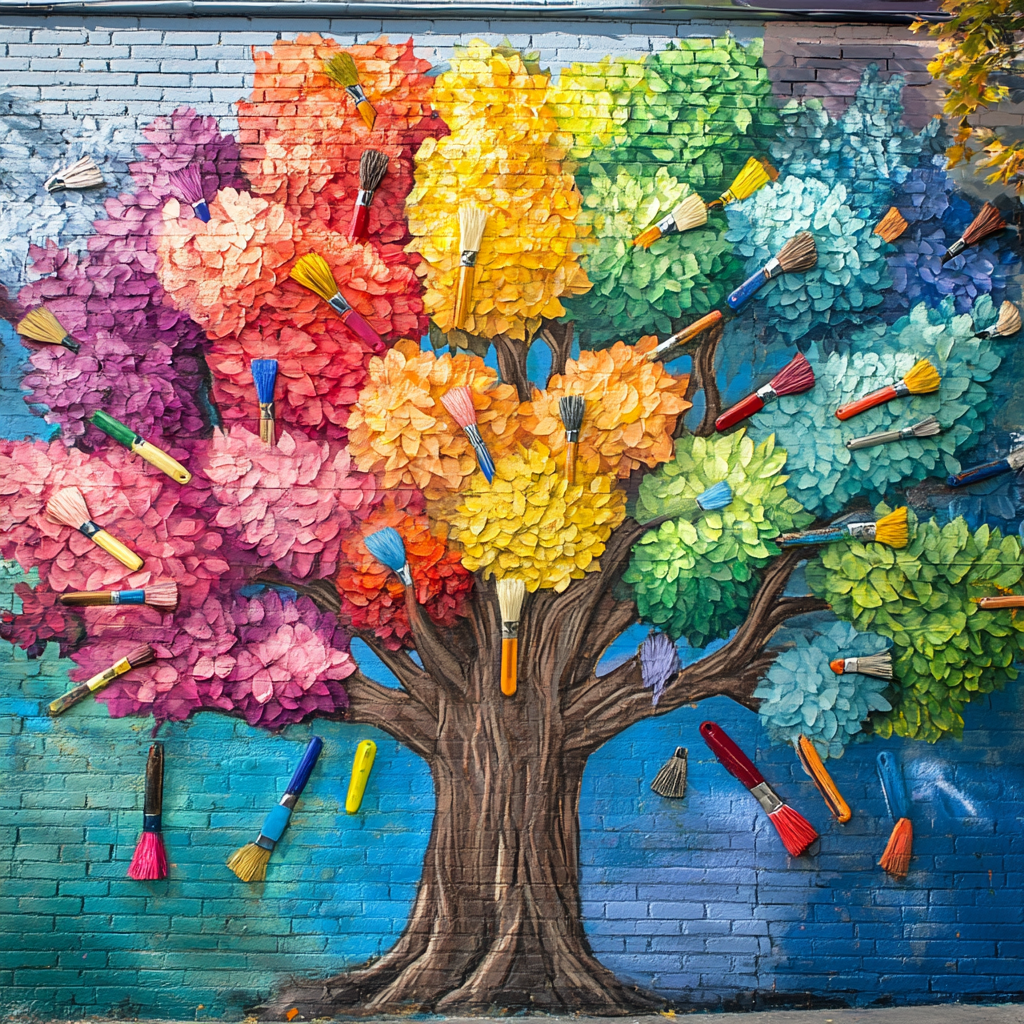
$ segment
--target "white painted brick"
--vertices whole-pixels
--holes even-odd
[[[170,59],[195,60],[196,56],[195,47],[187,46],[139,45],[131,44],[131,58],[136,59],[158,59],[162,61]]]
[[[87,33],[84,29],[76,28],[61,29],[46,28],[37,30],[32,33],[32,43],[46,44],[51,43],[60,43],[85,42],[87,38]]]
[[[140,29],[129,31],[117,31],[112,33],[111,41],[116,44],[126,44],[134,47],[149,44],[160,44],[163,40],[163,32]]]

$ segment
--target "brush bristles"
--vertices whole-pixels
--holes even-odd
[[[886,242],[892,242],[906,231],[908,223],[896,207],[891,207],[874,228],[873,233],[879,236]]]
[[[915,438],[924,438],[937,435],[941,430],[941,425],[935,416],[929,416],[911,426]]]
[[[138,647],[127,655],[127,659],[129,663],[133,668],[142,666],[150,663],[154,661],[156,656],[152,646],[145,644]]]
[[[651,785],[651,789],[659,795],[668,798],[679,799],[684,797],[686,790],[688,755],[686,748],[678,747],[673,755],[660,770]]]
[[[677,231],[681,232],[705,225],[708,219],[707,207],[701,197],[694,192],[684,198],[682,202],[673,209],[672,215]]]
[[[353,56],[346,52],[342,52],[334,55],[328,60],[322,64],[322,70],[330,79],[343,88],[347,88],[359,84],[359,75]]]
[[[470,389],[464,385],[450,390],[440,397],[443,405],[460,427],[465,428],[477,424],[477,414],[474,406]]]
[[[68,333],[53,314],[46,307],[38,307],[26,315],[17,325],[16,329],[19,334],[29,339],[51,344],[61,344]]]
[[[322,256],[315,252],[304,255],[297,260],[290,273],[290,277],[301,285],[313,291],[326,301],[330,301],[339,290],[329,266]]]
[[[267,865],[272,852],[255,843],[249,843],[234,852],[229,858],[226,863],[239,879],[246,882],[259,881],[265,881]]]
[[[880,678],[893,679],[892,664],[892,657],[889,650],[878,654],[860,657],[857,658],[858,672]]]
[[[813,387],[815,383],[814,373],[808,361],[802,353],[798,353],[770,382],[771,389],[779,396],[802,393]]]
[[[58,191],[62,189],[73,190],[83,190],[104,184],[101,172],[90,155],[86,155],[77,161],[63,168],[46,181],[45,186],[49,192]]]
[[[895,510],[876,522],[875,537],[876,541],[894,548],[901,548],[906,546],[908,542],[908,511],[906,507],[902,507]]]
[[[47,514],[51,520],[77,530],[82,524],[90,520],[89,511],[83,496],[78,488],[71,486],[57,492],[49,499],[46,505]]]
[[[496,586],[502,622],[518,622],[521,615],[526,593],[526,584],[521,579],[498,579]]]
[[[913,830],[911,821],[907,818],[900,818],[894,827],[879,863],[887,873],[896,878],[905,878],[908,872],[912,851]]]
[[[460,239],[460,251],[465,252],[479,252],[482,242],[482,237],[487,224],[488,214],[486,210],[473,204],[462,204],[459,209]]]
[[[258,402],[262,404],[272,403],[274,399],[274,393],[278,368],[278,360],[268,359],[254,359],[251,363],[251,370],[257,394]]]
[[[705,512],[718,510],[726,507],[732,502],[733,494],[728,482],[722,481],[711,486],[696,498],[696,502],[699,508]]]
[[[725,194],[729,199],[724,201],[742,201],[772,181],[778,179],[778,171],[766,160],[750,157]]]
[[[1015,334],[1021,329],[1022,319],[1020,310],[1014,303],[1007,300],[1003,302],[1000,308],[998,320],[992,331],[996,336],[1005,337]]]
[[[933,393],[939,389],[941,382],[941,378],[938,371],[928,359],[922,359],[915,364],[903,379],[906,386],[912,394],[922,394]]]
[[[138,841],[127,875],[134,880],[159,880],[167,877],[168,871],[168,863],[162,838],[159,833],[151,832],[143,832]]]
[[[361,190],[370,192],[375,191],[380,184],[387,170],[389,159],[385,153],[370,149],[364,151],[360,157],[359,178]]]
[[[182,168],[171,172],[169,176],[172,183],[177,189],[185,201],[190,204],[194,204],[204,200],[201,176],[198,168],[193,163]]]
[[[145,603],[152,607],[171,610],[176,608],[179,600],[178,585],[175,581],[161,580],[145,588]]]
[[[991,202],[986,202],[979,213],[964,232],[962,236],[967,245],[973,245],[988,236],[1006,227],[1006,221],[996,207]]]
[[[566,431],[580,431],[585,413],[585,400],[583,396],[571,395],[559,397],[559,411],[561,420]]]
[[[365,537],[364,542],[367,549],[374,558],[395,572],[400,570],[407,564],[407,556],[403,540],[398,531],[391,527],[386,527]]]
[[[817,252],[814,237],[810,232],[802,232],[787,241],[776,256],[782,271],[788,273],[792,272],[796,273],[809,271],[817,265]]]
[[[812,842],[819,838],[818,833],[803,816],[784,803],[777,811],[769,814],[769,818],[775,826],[782,841],[791,856],[800,856]]]

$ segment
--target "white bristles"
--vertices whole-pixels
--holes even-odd
[[[521,616],[526,590],[525,582],[517,579],[502,579],[497,581],[497,591],[502,620],[504,622],[518,622]]]
[[[86,155],[74,163],[67,166],[58,171],[45,182],[45,187],[50,193],[62,190],[81,190],[103,185],[104,181],[101,173],[91,156]]]

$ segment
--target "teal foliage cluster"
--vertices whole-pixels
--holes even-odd
[[[759,716],[774,744],[792,744],[802,734],[813,742],[821,757],[841,758],[846,746],[862,729],[872,712],[892,710],[884,695],[888,681],[856,673],[835,674],[829,665],[835,659],[879,653],[888,645],[881,637],[859,633],[847,623],[834,622],[819,631],[788,629],[784,635],[793,645],[779,654],[753,696],[760,700]]]
[[[808,524],[812,519],[785,490],[786,453],[770,438],[757,445],[742,431],[710,438],[687,436],[676,440],[674,459],[643,479],[634,515],[640,522],[667,515],[677,516],[644,535],[635,547],[623,579],[632,589],[641,619],[665,631],[674,640],[684,636],[695,648],[724,637],[744,620],[758,582],[756,571],[780,551],[772,540],[781,533]],[[723,509],[701,515],[690,523],[695,497],[723,479],[732,487],[733,501]]]
[[[775,437],[788,452],[789,490],[801,505],[820,514],[835,514],[858,496],[878,501],[890,487],[960,470],[956,452],[975,446],[993,402],[987,386],[1002,360],[994,342],[977,338],[974,332],[997,318],[989,296],[978,299],[971,315],[957,315],[952,296],[934,310],[921,303],[890,327],[878,321],[852,334],[852,348],[825,356],[819,343],[807,353],[816,377],[815,387],[805,394],[780,399],[754,416],[750,430],[755,438]],[[943,381],[937,393],[897,399],[842,422],[833,415],[839,406],[896,381],[921,358],[929,358],[939,371]],[[914,424],[929,415],[936,416],[944,430],[934,437],[901,441],[851,452],[844,445],[851,438]]]

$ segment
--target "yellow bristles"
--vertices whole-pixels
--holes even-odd
[[[719,199],[708,205],[727,205],[728,203],[745,199],[772,181],[778,179],[778,172],[766,161],[751,156],[741,170],[727,191],[722,194]]]
[[[917,362],[903,378],[904,383],[911,394],[925,394],[937,391],[940,387],[941,379],[938,371],[928,359],[922,359]]]
[[[343,88],[358,85],[360,81],[357,67],[351,54],[344,51],[333,56],[322,65],[322,70],[330,79]]]
[[[476,205],[467,203],[461,205],[459,209],[460,239],[460,251],[465,252],[479,252],[482,242],[482,237],[486,227],[489,211]]]
[[[38,307],[26,315],[16,326],[16,332],[29,339],[50,344],[61,344],[69,334],[50,311],[44,307]]]
[[[233,871],[240,880],[248,882],[255,881],[265,881],[267,866],[272,852],[254,843],[249,843],[234,852],[226,862],[229,869]]]
[[[876,522],[875,531],[875,540],[879,542],[894,548],[902,548],[908,545],[908,508],[900,507]]]
[[[879,236],[886,242],[892,242],[906,230],[908,223],[896,207],[891,207],[874,228],[873,233]]]
[[[339,290],[329,266],[325,260],[318,253],[311,253],[300,257],[290,272],[290,277],[301,285],[311,290],[328,302],[337,294]]]

